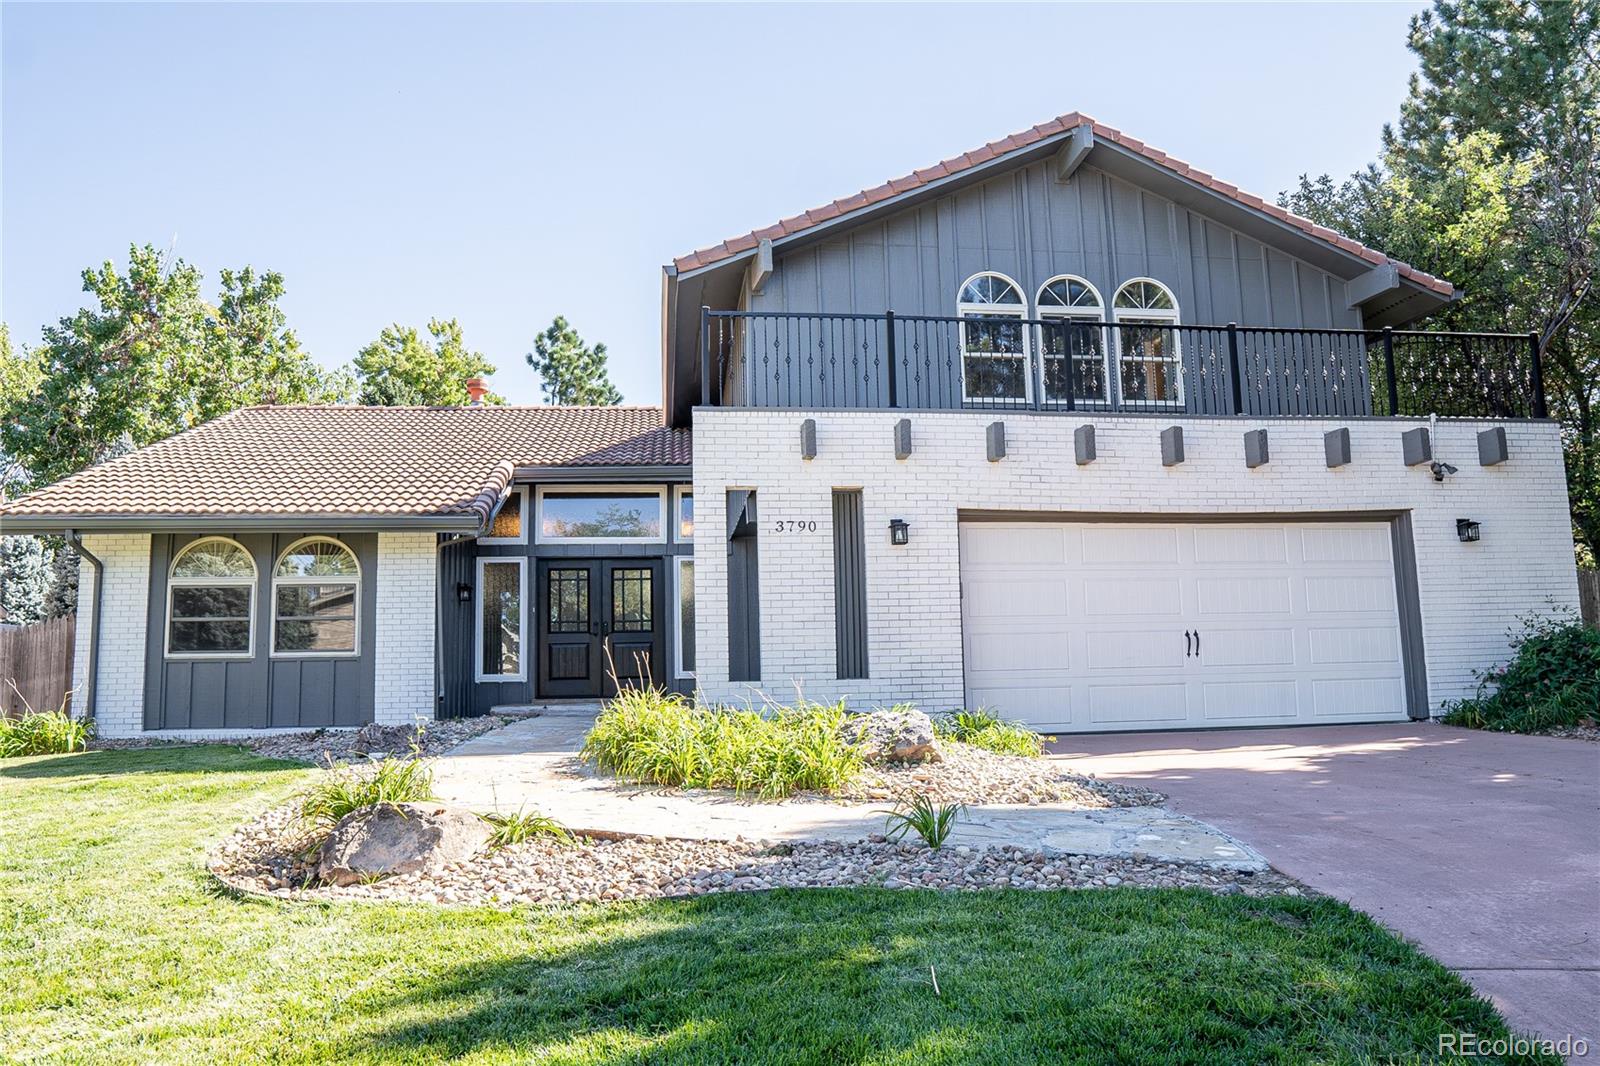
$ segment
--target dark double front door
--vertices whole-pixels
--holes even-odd
[[[538,565],[538,692],[543,697],[613,696],[619,687],[638,686],[665,679],[662,646],[663,565],[660,560],[541,560]]]

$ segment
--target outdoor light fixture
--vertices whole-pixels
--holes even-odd
[[[462,582],[457,584],[457,593],[458,601],[465,603],[471,602],[472,596],[472,588],[470,584]]]
[[[1447,476],[1455,475],[1458,471],[1457,468],[1450,464],[1439,461],[1433,461],[1430,466],[1435,482],[1443,482]]]
[[[1463,518],[1456,521],[1456,527],[1459,540],[1463,542],[1478,542],[1481,537],[1481,530],[1479,522],[1469,519]]]
[[[897,546],[903,546],[909,543],[909,527],[907,521],[895,517],[889,524],[891,543]]]

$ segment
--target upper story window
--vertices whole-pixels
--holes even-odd
[[[1070,275],[1062,275],[1046,281],[1037,294],[1038,317],[1046,324],[1041,331],[1045,401],[1056,402],[1067,400],[1096,402],[1107,401],[1108,372],[1103,330],[1099,324],[1104,318],[1104,306],[1098,290],[1085,279]]]
[[[1179,340],[1175,326],[1179,321],[1178,305],[1171,291],[1160,282],[1147,278],[1137,278],[1122,284],[1113,300],[1114,321],[1134,328],[1117,329],[1118,383],[1123,402],[1130,404],[1181,404],[1183,400],[1183,381]]]
[[[170,657],[249,657],[253,652],[253,614],[257,569],[249,552],[235,541],[220,537],[207,537],[188,544],[174,558],[168,580],[168,625],[166,654]]]
[[[356,653],[361,569],[351,548],[332,538],[312,537],[295,542],[281,554],[273,572],[273,655],[316,657]]]
[[[667,523],[666,488],[642,486],[539,488],[537,542],[661,542],[666,540]]]
[[[498,509],[491,520],[485,535],[478,538],[480,543],[497,544],[527,544],[527,486],[514,486],[507,490]]]
[[[958,316],[966,321],[960,322],[960,342],[962,361],[962,397],[964,401],[989,402],[1031,399],[1031,376],[1029,372],[1025,301],[1017,284],[1000,273],[986,272],[975,275],[962,285],[958,295]]]

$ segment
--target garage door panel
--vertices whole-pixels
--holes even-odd
[[[1390,625],[1353,628],[1312,628],[1309,632],[1312,664],[1399,664],[1401,655],[1397,632]]]
[[[1201,687],[1203,715],[1209,721],[1224,719],[1277,719],[1285,716],[1285,708],[1295,708],[1298,704],[1297,684],[1294,680],[1274,680],[1203,683]]]
[[[1345,574],[1340,576],[1310,577],[1305,578],[1306,608],[1310,613],[1394,612],[1395,607],[1393,576],[1378,576],[1362,577]]]
[[[1287,561],[1286,531],[1281,527],[1268,527],[1217,525],[1194,528],[1194,559],[1197,564],[1236,564],[1283,563]]]
[[[1147,630],[1097,630],[1087,634],[1085,667],[1090,671],[1126,670],[1183,669],[1185,657],[1182,633],[1153,633]]]
[[[1346,525],[1335,527],[1309,527],[1301,530],[1302,554],[1307,563],[1338,563],[1361,562],[1388,563],[1391,559],[1391,538],[1387,526]]]
[[[1195,579],[1197,608],[1201,615],[1229,615],[1288,614],[1292,609],[1291,580],[1287,577],[1230,577],[1203,577]]]
[[[1090,722],[1132,728],[1145,725],[1159,726],[1185,722],[1188,716],[1186,682],[1175,682],[1166,684],[1130,683],[1113,685],[1093,684],[1088,685],[1088,709]]]
[[[1296,662],[1295,634],[1292,629],[1280,628],[1216,629],[1208,627],[1202,632],[1201,653],[1201,665],[1213,667],[1293,667]]]
[[[968,633],[967,644],[969,662],[983,664],[973,672],[987,673],[1006,672],[1069,672],[1074,666],[1069,648],[1070,634],[1066,632],[1046,631],[1019,633],[1012,629]]]
[[[1178,529],[1168,526],[1107,526],[1081,526],[1082,559],[1086,566],[1135,564],[1142,566],[1176,564],[1179,560]]]
[[[1085,615],[1098,618],[1126,617],[1170,618],[1180,613],[1182,600],[1180,579],[1175,575],[1170,577],[1144,578],[1089,577],[1083,582]]]
[[[1067,685],[1043,685],[1035,687],[985,686],[968,687],[967,704],[970,708],[984,707],[1006,718],[1024,721],[1039,728],[1061,728],[1072,724],[1072,688]]]
[[[963,528],[962,551],[964,564],[983,565],[1018,566],[1061,565],[1067,561],[1066,550],[1067,530],[1061,526],[1038,525],[1022,529],[1014,526],[994,527],[980,525],[969,525]]]
[[[1384,714],[1403,716],[1405,712],[1404,686],[1400,678],[1388,679],[1324,679],[1311,682],[1313,715],[1320,718],[1369,718]]]
[[[968,613],[975,619],[995,618],[1002,619],[1038,618],[1043,619],[1064,617],[1067,609],[1068,583],[1064,577],[1053,579],[1036,576],[1032,578],[993,580],[970,584],[965,590],[965,602]]]

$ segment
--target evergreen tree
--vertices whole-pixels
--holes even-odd
[[[542,392],[547,403],[559,405],[614,405],[621,402],[622,396],[608,378],[606,347],[602,342],[589,347],[563,316],[557,316],[549,328],[534,338],[534,351],[526,355],[527,363],[540,375]]]
[[[0,620],[19,625],[33,624],[49,617],[48,602],[53,582],[53,559],[44,539],[32,536],[0,536]]]

